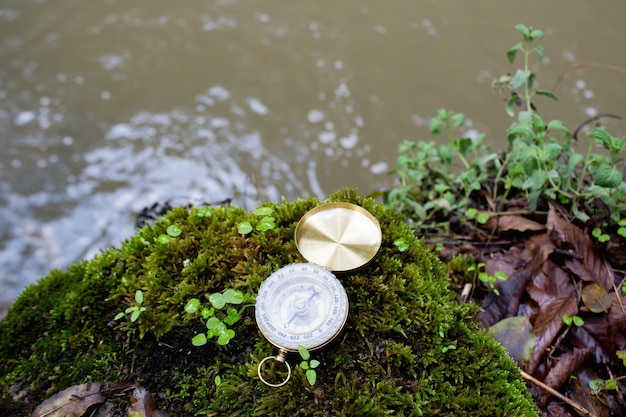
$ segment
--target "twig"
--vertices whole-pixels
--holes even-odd
[[[586,417],[597,417],[596,415],[573,401],[569,398],[542,382],[525,372],[521,370],[521,374],[523,378],[533,383],[542,389],[548,392],[554,396],[567,403],[571,407],[580,415]]]

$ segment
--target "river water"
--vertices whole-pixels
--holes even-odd
[[[429,140],[427,122],[441,106],[467,114],[469,135],[484,131],[493,148],[505,148],[504,131],[509,123],[500,97],[491,91],[491,79],[517,68],[506,61],[505,51],[521,39],[513,25],[521,22],[545,31],[546,66],[535,66],[541,88],[552,89],[563,72],[567,74],[555,88],[560,101],[537,100],[543,117],[562,119],[571,129],[600,112],[626,116],[626,75],[606,66],[626,68],[625,4],[622,0],[526,2],[399,0],[187,0],[181,3],[167,0],[0,0],[0,182],[0,314],[22,289],[49,271],[93,255],[133,234],[136,212],[156,202],[215,202],[232,197],[233,203],[251,209],[264,200],[294,199],[310,195],[323,198],[342,186],[354,186],[363,194],[394,186],[387,171],[394,166],[398,146],[404,139]],[[612,133],[626,135],[626,122],[615,120],[608,122]],[[581,62],[591,62],[602,65],[571,68]]]

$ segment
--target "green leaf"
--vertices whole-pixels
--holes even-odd
[[[226,301],[222,293],[214,293],[209,296],[209,300],[211,303],[216,309],[220,309],[224,307],[226,303]]]
[[[453,126],[458,128],[459,127],[463,126],[463,125],[465,121],[465,115],[461,113],[456,113],[450,117],[450,121],[451,121]]]
[[[475,218],[478,212],[479,211],[475,208],[471,207],[472,208],[468,208],[465,212],[465,214],[468,219],[472,219]]]
[[[394,245],[397,247],[400,252],[403,252],[409,249],[409,245],[405,240],[404,238],[401,238],[394,241]]]
[[[310,353],[304,346],[300,345],[298,347],[298,351],[300,355],[303,360],[308,361],[310,358]]]
[[[517,98],[515,97],[510,97],[506,102],[505,108],[506,112],[510,117],[514,117],[515,115],[515,105],[516,107]]]
[[[238,321],[240,318],[240,316],[237,310],[233,308],[229,308],[227,311],[227,315],[223,320],[225,324],[231,325]]]
[[[518,88],[528,81],[529,80],[531,76],[531,72],[526,70],[518,69],[515,74],[512,81],[512,85],[514,88]]]
[[[601,164],[598,168],[594,180],[594,184],[601,187],[610,188],[614,188],[618,186],[623,180],[623,173],[615,169],[611,166],[607,164]]]
[[[161,244],[168,244],[171,242],[171,238],[169,235],[165,234],[162,234],[157,237],[157,241]]]
[[[317,375],[315,370],[310,369],[306,371],[306,378],[310,385],[315,385]]]
[[[266,216],[261,219],[260,223],[256,226],[256,229],[260,231],[266,231],[274,228],[275,226],[275,221],[274,217]]]
[[[229,341],[234,338],[235,334],[235,332],[231,329],[226,329],[223,333],[219,335],[217,343],[222,346],[228,344]]]
[[[529,29],[526,25],[522,24],[516,24],[514,28],[525,36],[529,33],[530,30]]]
[[[205,206],[197,209],[197,215],[200,217],[210,217],[212,214],[212,209],[209,207]]]
[[[554,162],[561,153],[562,149],[561,145],[557,143],[548,143],[541,149],[540,153],[540,157],[543,162]]]
[[[320,364],[321,363],[317,360],[314,359],[309,362],[310,368],[317,368]]]
[[[121,312],[117,314],[114,318],[115,321],[119,320],[125,316],[125,313],[123,312]]]
[[[559,120],[552,120],[548,122],[548,130],[555,130],[568,131],[567,127]]]
[[[600,144],[607,150],[611,151],[613,147],[613,140],[612,136],[608,133],[604,127],[595,127],[588,135],[596,141],[596,143]]]
[[[437,135],[441,134],[441,123],[442,125],[441,119],[440,119],[436,117],[430,120],[429,126],[429,130],[432,135]]]
[[[137,290],[135,294],[135,300],[138,305],[140,305],[142,304],[144,300],[144,296],[142,291],[141,290]]]
[[[249,221],[248,223],[246,220],[246,222],[242,222],[238,224],[238,233],[244,235],[249,233],[253,230],[252,226]]]
[[[226,329],[226,325],[219,319],[216,317],[211,317],[206,321],[206,326],[209,330],[214,331],[216,330],[218,332],[215,334],[220,334],[222,331]]]
[[[528,179],[522,184],[522,189],[526,190],[527,189],[538,190],[542,188],[544,184],[547,179],[547,173],[544,171],[539,169],[534,171]]]
[[[138,319],[141,313],[142,312],[138,309],[137,309],[133,311],[131,315],[131,322],[136,322]]]
[[[191,341],[193,346],[201,346],[205,345],[208,341],[206,335],[203,333],[199,333],[193,337]]]
[[[211,316],[213,316],[215,311],[214,308],[211,308],[211,309],[204,307],[201,312],[201,317],[204,319],[206,319],[210,317]]]
[[[307,370],[310,369],[309,364],[307,361],[301,361],[300,365],[299,365],[303,370]]]
[[[543,39],[544,35],[542,31],[537,29],[533,29],[530,33],[530,38],[535,39]]]
[[[490,216],[488,213],[482,212],[484,213],[480,213],[476,218],[476,221],[480,224],[485,224],[489,220]]]
[[[535,93],[537,95],[544,96],[552,99],[556,101],[558,101],[558,99],[556,95],[549,91],[545,90],[536,90]]]
[[[179,236],[182,232],[182,230],[177,225],[173,224],[174,225],[170,225],[167,229],[167,234],[172,237],[176,237]]]
[[[272,207],[268,207],[264,206],[262,207],[258,207],[253,210],[253,214],[257,215],[258,216],[268,216],[273,213],[273,211]]]
[[[198,311],[198,310],[200,306],[200,300],[196,298],[193,298],[189,300],[185,306],[184,311],[187,313],[192,314]]]
[[[506,52],[507,58],[508,59],[510,63],[514,63],[516,56],[517,52],[521,50],[522,50],[523,47],[522,43],[518,43]]]
[[[584,322],[582,318],[576,315],[572,317],[572,321],[575,326],[580,327],[584,325]]]
[[[536,45],[534,49],[540,57],[540,61],[543,61],[545,52],[543,46],[539,45]]]
[[[223,297],[226,302],[232,304],[240,304],[244,301],[244,296],[242,292],[237,290],[232,289],[228,289],[223,293]]]

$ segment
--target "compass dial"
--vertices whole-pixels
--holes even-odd
[[[312,351],[330,342],[342,329],[348,316],[348,300],[343,286],[331,272],[317,265],[309,263],[288,265],[276,271],[263,282],[257,296],[256,305],[256,321],[263,335],[275,346],[290,351],[296,351],[300,345]]]

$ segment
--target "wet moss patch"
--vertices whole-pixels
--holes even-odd
[[[287,357],[294,370],[291,380],[283,387],[273,389],[262,384],[256,374],[259,361],[277,350],[259,334],[252,307],[244,309],[240,320],[232,326],[237,334],[225,347],[212,342],[198,348],[191,344],[192,336],[207,329],[199,320],[183,312],[187,301],[231,288],[255,295],[261,283],[275,270],[292,262],[301,262],[293,240],[294,228],[301,216],[321,202],[314,199],[264,204],[272,210],[275,226],[267,230],[256,230],[262,216],[236,208],[192,209],[176,208],[154,225],[140,229],[132,238],[90,260],[61,271],[55,271],[25,290],[0,324],[0,410],[3,415],[24,415],[58,390],[89,381],[137,382],[155,394],[157,406],[173,415],[283,415],[287,416],[422,415],[530,416],[538,415],[515,366],[501,346],[479,329],[473,318],[477,307],[457,304],[448,286],[446,271],[438,259],[415,238],[399,216],[368,199],[357,197],[352,190],[341,190],[328,200],[357,203],[371,212],[380,222],[384,240],[378,254],[366,267],[352,273],[338,275],[350,299],[350,314],[342,334],[330,345],[312,352],[312,358],[320,361],[315,386],[309,385],[296,353]],[[116,314],[134,304],[137,289],[142,291],[144,310],[135,323],[127,319],[113,320]],[[237,227],[241,222],[249,222],[253,230],[243,235]],[[394,243],[400,238],[407,244],[402,252]]]

